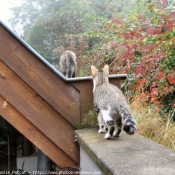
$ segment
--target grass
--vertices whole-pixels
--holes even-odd
[[[175,122],[173,122],[171,117],[168,113],[165,118],[162,118],[159,113],[159,107],[154,105],[149,105],[143,102],[139,99],[137,100],[136,100],[130,104],[131,110],[137,122],[138,128],[137,133],[142,135],[152,140],[161,144],[174,150],[175,150]]]

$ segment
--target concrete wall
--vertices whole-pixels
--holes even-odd
[[[80,156],[80,166],[82,173],[80,174],[93,174],[98,175],[97,171],[102,174],[107,175],[171,175],[175,174],[175,151],[161,145],[157,143],[138,134],[128,135],[124,132],[122,132],[120,137],[113,137],[109,140],[104,140],[104,134],[99,134],[96,129],[82,129],[76,131],[77,136],[81,149]],[[84,173],[85,170],[88,173]]]
[[[84,175],[86,173],[98,175],[98,174],[100,175],[104,175],[104,174],[98,166],[94,162],[89,156],[86,152],[82,147],[81,145],[80,147],[80,166],[81,170],[80,171],[80,175]]]
[[[33,154],[29,156],[19,156],[18,154],[17,159],[17,167],[18,171],[19,169],[23,169],[22,168],[23,162],[24,164],[23,170],[29,173],[31,174],[29,175],[37,175],[33,172],[36,171],[37,171],[37,166],[38,156],[37,154]]]

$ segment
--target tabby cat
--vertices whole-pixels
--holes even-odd
[[[126,99],[121,90],[114,85],[109,83],[108,74],[109,76],[109,69],[108,65],[105,65],[103,69],[101,70],[96,69],[93,65],[91,67],[93,82],[94,105],[96,111],[98,115],[99,129],[99,133],[105,132],[107,126],[107,132],[105,135],[105,139],[107,139],[111,138],[111,133],[113,127],[114,129],[113,133],[112,135],[118,137],[120,134],[123,126],[123,129],[126,133],[131,135],[135,133],[136,131],[136,123],[133,117],[132,116],[130,109],[127,103]]]
[[[67,78],[71,78],[75,77],[75,73],[77,65],[76,60],[76,56],[74,52],[67,50],[61,55],[60,60],[60,65],[64,76],[69,77]]]

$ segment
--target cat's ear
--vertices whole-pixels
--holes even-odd
[[[106,74],[109,75],[109,66],[107,65],[105,65],[103,69]]]
[[[91,65],[92,76],[95,76],[97,73],[98,71],[99,70],[94,67],[96,66]]]

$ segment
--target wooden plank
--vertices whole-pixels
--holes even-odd
[[[48,102],[52,106],[63,116],[70,122],[74,125],[80,124],[80,113],[79,102],[80,98],[79,96],[79,92],[69,84],[64,81],[59,77],[49,68],[41,61],[26,48],[16,39],[7,31],[1,26],[0,29],[0,59],[4,62],[30,86]]]
[[[76,164],[76,162],[74,161],[58,147],[48,138],[30,122],[18,111],[8,102],[0,95],[0,115],[7,121],[12,125],[27,138],[35,145],[41,150],[53,161],[58,165],[61,167],[66,167],[75,166]]]
[[[0,90],[0,94],[8,101],[33,124],[40,130],[67,154],[76,162],[79,163],[79,149],[77,145],[74,141],[74,130],[76,129],[53,108],[35,91],[29,86],[21,79],[6,65],[0,60],[0,82],[1,86]]]
[[[86,116],[89,112],[89,111],[93,109],[93,92],[92,94],[93,86],[93,82],[90,80],[87,80],[83,81],[71,82],[73,86],[75,86],[80,92],[80,100],[81,108],[80,106],[81,110],[81,118],[85,118],[83,117]]]
[[[121,81],[123,81],[119,78],[117,79],[109,79],[109,83],[113,84],[119,88],[120,90],[121,86]]]

